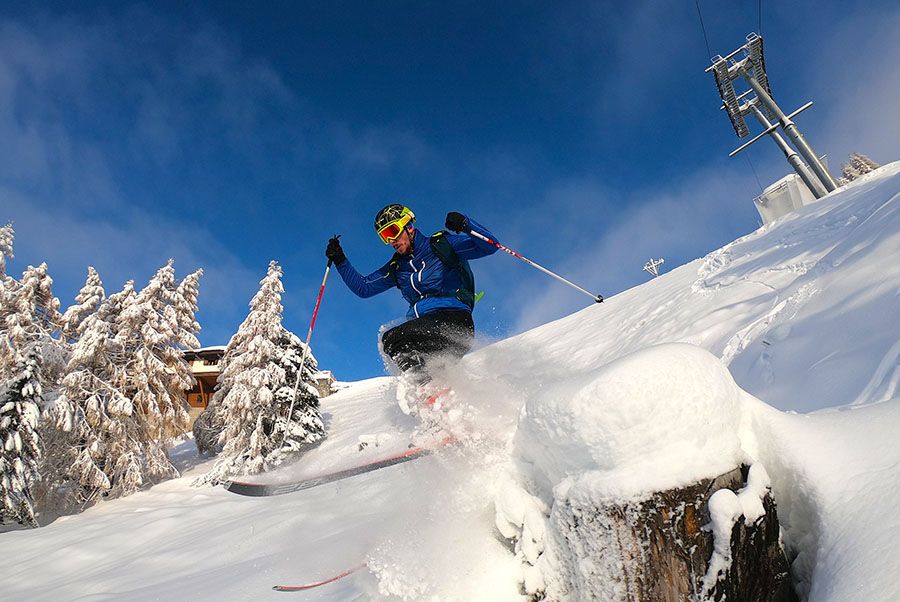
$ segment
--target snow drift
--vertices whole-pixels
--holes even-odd
[[[668,344],[641,350],[575,379],[566,379],[538,390],[526,402],[515,437],[516,457],[526,468],[527,478],[536,483],[538,496],[550,503],[554,488],[570,486],[577,479],[590,475],[593,485],[610,498],[620,499],[681,486],[706,477],[713,477],[737,467],[743,459],[738,434],[741,417],[740,392],[723,363],[702,348],[684,344]]]

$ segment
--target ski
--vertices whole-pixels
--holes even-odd
[[[351,574],[367,566],[366,563],[363,563],[331,578],[321,581],[304,585],[294,586],[276,585],[272,587],[273,590],[285,592],[300,591],[319,587],[338,580]]]
[[[233,493],[246,496],[257,497],[279,495],[307,489],[359,475],[383,468],[411,461],[432,454],[437,449],[456,442],[453,437],[448,436],[432,445],[417,447],[389,457],[346,469],[319,475],[291,483],[277,483],[273,484],[251,483],[231,480],[225,484],[225,489]]]
[[[424,407],[430,408],[434,406],[434,404],[442,398],[450,394],[452,389],[446,388],[435,393],[427,398],[424,402]]]

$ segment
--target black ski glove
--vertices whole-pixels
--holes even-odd
[[[456,232],[469,232],[470,228],[468,227],[467,218],[462,214],[458,212],[449,212],[447,215],[445,225],[447,229]]]
[[[335,236],[329,240],[329,242],[324,255],[336,265],[339,265],[344,262],[346,258],[339,241],[339,236]]]

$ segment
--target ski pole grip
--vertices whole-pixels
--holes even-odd
[[[334,265],[334,263],[333,259],[329,258],[327,265],[326,271],[326,275],[328,270]],[[341,234],[337,234],[332,238],[335,239],[339,239],[341,236]]]

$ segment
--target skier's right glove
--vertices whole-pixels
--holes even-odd
[[[336,236],[331,238],[325,252],[325,256],[336,265],[339,265],[347,260],[339,241],[339,236]]]

